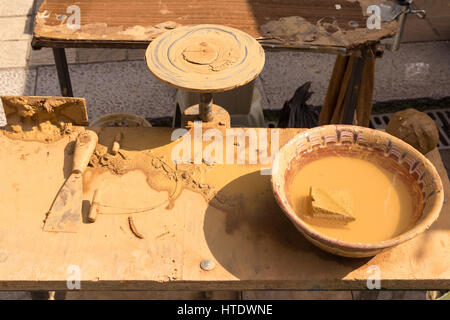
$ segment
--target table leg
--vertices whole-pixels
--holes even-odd
[[[366,57],[364,52],[361,57],[357,57],[352,61],[351,72],[349,83],[347,87],[343,104],[343,113],[342,124],[353,124],[354,114],[357,106],[359,94],[361,86],[361,82],[363,77],[363,70],[365,62]]]
[[[362,48],[359,55],[346,56],[338,55],[333,70],[328,89],[319,118],[319,125],[334,124],[355,124],[368,127],[372,108],[372,102],[374,83],[375,62],[376,58],[380,56],[375,48],[367,47],[369,48]]]
[[[72,87],[71,84],[69,71],[65,52],[65,48],[53,48],[53,52],[57,71],[60,88],[62,96],[73,97]]]

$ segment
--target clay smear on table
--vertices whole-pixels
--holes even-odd
[[[333,13],[328,16],[323,16],[316,19],[306,19],[300,16],[293,16],[285,17],[267,22],[260,27],[261,32],[265,38],[272,38],[293,46],[303,44],[330,46],[343,46],[350,48],[363,44],[373,42],[378,42],[380,39],[392,36],[397,32],[397,21],[382,22],[380,29],[368,29],[366,23],[369,16],[366,11],[369,5],[378,4],[373,1],[341,1],[338,7],[335,7],[334,3],[330,0],[330,9]],[[341,10],[346,7],[354,7],[357,6],[361,9],[359,16],[354,16],[351,21],[348,16],[344,18],[340,16]]]
[[[145,175],[148,185],[153,189],[159,192],[163,192],[167,194],[167,203],[169,208],[173,206],[174,202],[180,194],[182,190],[186,188],[199,193],[208,200],[214,196],[214,188],[205,182],[205,175],[208,170],[212,168],[213,164],[207,164],[203,163],[198,165],[184,164],[175,164],[171,159],[171,148],[165,148],[140,150],[137,146],[144,145],[149,136],[140,134],[142,128],[127,128],[126,134],[121,144],[121,148],[116,155],[112,155],[110,148],[115,136],[121,128],[105,128],[98,129],[99,143],[96,148],[90,162],[87,170],[89,179],[85,181],[86,190],[90,189],[89,184],[94,178],[107,172],[114,175],[122,176],[130,172],[139,171]],[[159,138],[154,136],[154,140]]]
[[[286,187],[289,201],[297,214],[316,230],[325,235],[335,239],[352,242],[361,242],[365,243],[382,241],[395,237],[408,230],[417,220],[421,213],[422,207],[422,198],[418,186],[407,178],[406,170],[399,165],[395,173],[378,163],[354,156],[329,156],[312,161],[304,165],[294,164],[288,175],[288,181]],[[352,214],[353,221],[342,223],[328,219],[316,219],[311,211],[310,187],[326,190],[332,194],[338,193],[352,196],[346,197],[343,206]]]
[[[60,37],[76,39],[102,40],[107,35],[108,40],[133,40],[142,41],[146,39],[150,40],[167,31],[181,26],[182,25],[174,21],[167,21],[159,23],[153,26],[137,25],[130,27],[111,25],[104,23],[96,23],[82,24],[79,29],[71,29],[67,27],[67,21],[68,17],[56,12],[43,11],[45,12],[39,12],[36,16],[36,27],[34,31],[36,37],[48,37],[49,34],[56,38]]]
[[[23,97],[3,96],[2,102],[8,124],[2,128],[5,135],[12,139],[18,139],[26,141],[53,142],[58,140],[74,131],[72,124],[79,125],[87,125],[88,121],[84,99],[76,98],[48,97]]]
[[[141,171],[146,177],[148,185],[153,189],[160,192],[166,192],[168,196],[168,200],[169,208],[173,206],[174,202],[180,194],[183,188],[187,188],[200,193],[207,199],[211,198],[214,194],[214,190],[208,184],[201,182],[202,171],[206,169],[201,165],[187,167],[186,165],[182,166],[175,166],[163,155],[155,155],[151,151],[138,154],[130,154],[119,150],[119,154],[115,156],[103,152],[102,147],[98,147],[89,165],[95,169],[100,169],[97,173],[104,173],[105,170],[115,175],[123,175],[133,171]]]
[[[258,171],[260,167],[256,164],[243,164],[239,165],[219,164],[205,157],[199,165],[192,162],[175,164],[172,160],[172,147],[181,141],[169,142],[171,129],[163,130],[136,128],[93,128],[98,132],[99,142],[95,150],[85,174],[84,188],[85,192],[92,192],[98,186],[96,180],[104,178],[104,174],[123,177],[134,171],[138,177],[145,176],[148,185],[153,189],[164,194],[155,203],[159,204],[167,200],[170,208],[185,188],[200,194],[206,201],[215,206],[227,208],[234,207],[235,192],[222,192],[218,195],[225,185],[241,174]],[[123,137],[120,151],[115,155],[111,155],[111,146],[119,130],[123,130]],[[280,143],[284,143],[286,139],[284,132],[280,137]],[[244,149],[248,157],[249,151],[248,142]],[[192,144],[191,156],[194,156],[194,145]],[[271,148],[269,137],[267,149]],[[202,148],[206,148],[208,144],[204,143]],[[233,148],[239,148],[235,144]]]

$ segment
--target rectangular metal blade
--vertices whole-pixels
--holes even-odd
[[[82,174],[72,174],[66,181],[60,190],[47,216],[44,226],[44,231],[53,232],[77,232],[81,223],[82,211]]]

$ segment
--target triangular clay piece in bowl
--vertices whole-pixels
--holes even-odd
[[[347,223],[356,220],[352,214],[353,208],[353,199],[351,193],[347,192],[344,190],[326,190],[312,186],[310,190],[311,204],[312,209],[311,215],[315,218],[319,218]]]

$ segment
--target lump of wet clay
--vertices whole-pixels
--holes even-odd
[[[439,133],[434,121],[425,113],[410,108],[395,113],[392,117],[386,129],[386,132],[403,140],[418,150],[423,154],[425,154],[437,147],[439,139]]]
[[[311,213],[314,218],[319,218],[347,223],[356,220],[351,213],[353,211],[352,206],[353,201],[351,195],[343,190],[325,190],[312,186],[310,190],[311,206]]]
[[[261,31],[264,36],[279,39],[286,41],[290,41],[294,42],[301,41],[311,42],[317,40],[317,27],[309,22],[305,19],[301,17],[295,16],[288,17],[283,17],[278,20],[270,21],[260,27]]]

